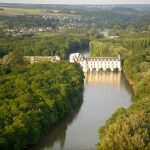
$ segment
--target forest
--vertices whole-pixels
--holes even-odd
[[[38,27],[53,27],[51,28],[56,29],[60,23],[60,21],[58,19],[54,18],[45,19],[40,16],[28,15],[23,16],[17,15],[19,16],[13,16],[15,17],[9,16],[0,16],[1,24],[4,26],[6,26],[11,29],[15,27],[19,28],[23,28],[27,27],[25,28]]]
[[[112,43],[110,42],[103,42],[95,40],[96,41],[91,41],[89,46],[90,50],[90,55],[94,57],[95,56],[100,57],[105,56],[105,57],[109,56],[107,57],[112,56],[116,56],[124,49],[121,45]]]
[[[89,39],[83,35],[84,36],[72,35],[54,35],[56,36],[46,37],[23,36],[11,37],[13,36],[4,37],[0,38],[0,55],[1,59],[2,57],[10,52],[18,52],[25,56],[52,56],[57,55],[61,57],[62,59],[66,59],[70,53],[71,53],[88,49],[89,45]]]
[[[73,111],[82,103],[83,87],[83,81],[84,77],[81,69],[78,64],[71,64],[65,61],[60,62],[50,63],[37,63],[32,65],[26,64],[17,64],[5,65],[1,65],[0,68],[2,74],[0,80],[0,144],[0,149],[5,150],[15,149],[16,150],[28,148],[29,146],[37,144],[41,136],[46,133],[57,123],[65,117],[68,113]]]
[[[133,87],[134,94],[133,99],[133,103],[128,109],[122,108],[118,109],[106,122],[104,126],[99,129],[99,136],[100,140],[97,146],[97,150],[105,150],[112,149],[116,150],[121,149],[137,149],[146,150],[150,149],[150,83],[149,85],[150,79],[150,37],[143,37],[144,34],[136,33],[128,34],[125,33],[117,39],[113,40],[109,40],[109,42],[114,42],[118,44],[124,48],[119,52],[121,56],[123,65],[123,70],[126,77],[129,82]],[[106,44],[104,41],[103,39],[104,44]]]

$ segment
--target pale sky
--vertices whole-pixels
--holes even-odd
[[[0,3],[27,3],[42,4],[150,4],[150,0],[0,0]]]

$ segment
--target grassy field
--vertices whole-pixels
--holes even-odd
[[[34,33],[34,36],[37,37],[47,37],[59,35],[79,35],[79,36],[83,34],[77,34],[68,32],[68,33],[64,31],[58,31],[60,32],[56,31],[57,32],[53,31],[48,31],[44,32],[38,32]]]
[[[74,17],[78,17],[78,15],[74,14],[67,14],[61,13],[61,12],[60,10],[56,10],[52,9],[49,11],[43,11],[43,9],[35,8],[21,8],[15,7],[17,8],[11,7],[1,7],[0,5],[0,15],[14,16],[17,15],[39,15],[50,16],[48,15],[53,16],[67,16]]]
[[[28,8],[30,9],[26,8],[14,8],[4,7],[0,7],[0,14],[3,15],[40,15],[41,14],[41,10],[39,9],[32,9]]]

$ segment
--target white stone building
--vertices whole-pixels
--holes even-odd
[[[32,64],[38,62],[46,62],[44,61],[53,62],[60,61],[60,57],[58,56],[24,56],[24,59]]]
[[[83,69],[84,72],[87,72],[89,70],[91,73],[94,69],[98,72],[100,70],[107,71],[105,70],[111,69],[109,70],[114,71],[116,68],[119,71],[121,71],[121,65],[120,56],[116,57],[85,57],[83,56],[79,53],[73,53],[75,54],[71,54],[70,57],[69,61],[72,63],[76,62],[80,64]]]

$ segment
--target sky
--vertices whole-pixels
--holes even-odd
[[[0,0],[0,3],[26,3],[41,4],[150,4],[150,0]]]

